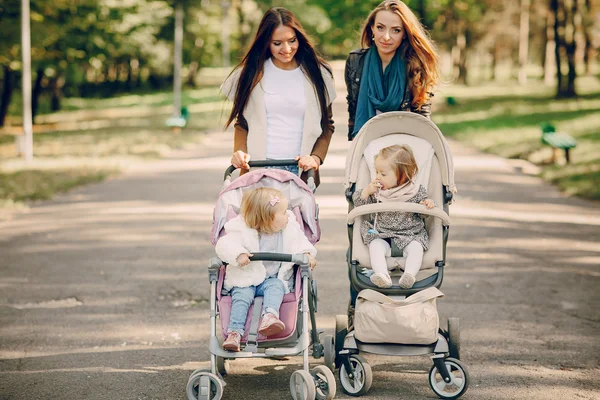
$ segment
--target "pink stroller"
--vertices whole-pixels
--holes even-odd
[[[294,400],[334,399],[336,389],[335,377],[329,368],[320,365],[309,370],[309,349],[312,345],[313,358],[321,358],[325,351],[333,351],[333,343],[329,343],[330,349],[324,349],[324,345],[320,343],[315,318],[317,307],[316,281],[313,280],[306,255],[300,254],[254,253],[253,260],[292,262],[296,263],[294,291],[285,295],[280,310],[280,318],[284,321],[286,329],[277,335],[266,338],[258,333],[263,297],[256,297],[248,312],[241,352],[230,352],[222,349],[217,333],[217,316],[219,316],[222,333],[224,337],[228,327],[231,308],[231,297],[223,289],[226,266],[218,257],[212,257],[209,263],[210,299],[210,369],[195,370],[190,376],[187,387],[187,399],[218,400],[222,398],[228,361],[240,358],[277,358],[303,354],[303,368],[294,372],[290,380],[290,390]],[[283,192],[289,200],[289,207],[295,215],[310,242],[314,244],[319,240],[318,207],[314,199],[314,174],[309,177],[309,185],[305,184],[298,176],[286,171],[277,169],[265,169],[255,170],[243,175],[231,182],[231,174],[236,169],[232,166],[225,172],[224,187],[219,195],[213,217],[212,240],[213,246],[222,234],[225,223],[238,214],[243,192],[258,187],[273,187]],[[250,167],[279,166],[297,164],[294,160],[251,161]],[[311,330],[308,325],[310,317]]]

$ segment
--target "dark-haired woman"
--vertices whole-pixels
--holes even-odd
[[[296,17],[287,9],[276,7],[267,11],[260,22],[257,34],[246,55],[222,85],[221,90],[234,104],[225,127],[235,121],[234,146],[231,164],[245,172],[249,168],[248,163],[251,157],[255,159],[296,159],[298,164],[287,169],[295,173],[319,168],[325,159],[334,129],[333,125],[331,105],[336,96],[330,67],[317,53]]]

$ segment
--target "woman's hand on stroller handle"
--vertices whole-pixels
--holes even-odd
[[[269,160],[264,160],[247,161],[247,166],[242,167],[246,169],[254,167],[288,166],[299,165],[301,163],[296,159],[267,159]],[[228,181],[235,170],[239,168],[241,157],[239,160],[236,156],[242,157],[242,155],[248,156],[248,160],[250,156],[242,151],[237,151],[232,157],[231,161],[232,165],[226,169],[224,176],[224,181]],[[316,191],[315,175],[316,168],[311,167],[307,171],[307,185],[314,194],[315,189]],[[305,156],[312,159],[316,165],[316,160],[311,156]]]
[[[303,156],[296,156],[295,159],[297,161],[298,167],[304,171],[314,170],[315,172],[319,168],[321,161],[318,157],[319,156],[311,155],[305,155]]]
[[[250,155],[240,150],[239,150],[235,152],[234,152],[231,158],[231,165],[233,165],[236,169],[239,168],[249,169],[250,168],[249,163],[250,159]]]

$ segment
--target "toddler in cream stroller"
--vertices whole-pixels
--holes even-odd
[[[360,353],[396,356],[430,355],[434,363],[428,375],[431,389],[442,399],[455,399],[463,395],[468,388],[469,374],[461,360],[458,318],[448,318],[448,329],[440,329],[435,300],[443,295],[440,291],[446,264],[446,244],[450,226],[449,209],[454,190],[452,158],[445,139],[434,123],[418,114],[407,112],[389,112],[374,117],[365,124],[351,145],[346,164],[346,195],[349,205],[348,223],[349,245],[347,256],[351,294],[349,315],[337,315],[335,336],[324,338],[326,364],[332,369],[339,368],[339,380],[344,392],[354,396],[364,395],[370,388],[373,376],[370,366]],[[417,236],[422,245],[420,266],[411,269],[413,276],[402,278],[407,262],[407,247],[400,248],[396,245],[402,242],[388,236],[385,263],[391,274],[384,271],[373,279],[372,259],[364,239],[370,234],[379,234],[376,219],[391,213],[403,214],[421,222],[425,238]],[[411,149],[418,172],[407,176],[415,186],[412,200],[364,203],[358,195],[365,189],[366,196],[375,192],[374,183],[380,184],[385,178],[385,165],[377,165],[376,156],[382,157],[382,150],[390,147]],[[415,321],[392,313],[400,311],[405,312],[411,308],[418,310]],[[384,315],[377,317],[377,309]],[[365,226],[370,227],[367,234]]]

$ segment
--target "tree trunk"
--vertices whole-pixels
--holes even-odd
[[[459,34],[457,38],[458,57],[457,64],[458,72],[457,83],[462,84],[467,84],[467,71],[466,64],[467,54],[466,50],[467,46],[467,35],[468,33],[465,28],[465,31]]]
[[[591,0],[584,0],[583,9],[580,11],[582,16],[582,31],[584,38],[584,49],[583,58],[585,70],[585,74],[587,75],[591,74],[591,65],[592,63],[594,50],[592,40],[592,36],[591,32],[594,26],[593,16],[590,14],[592,13]]]
[[[189,72],[186,79],[186,85],[194,88],[197,86],[196,83],[195,79],[197,74],[199,70],[199,63],[195,61],[194,61],[190,63],[189,68]]]
[[[128,62],[124,64],[125,76],[124,82],[125,90],[129,92],[132,88],[133,79],[133,75],[131,63],[131,59],[130,58]]]
[[[491,55],[491,73],[490,80],[495,81],[497,77],[496,72],[498,56],[498,49],[499,45],[498,44],[498,40],[496,40],[493,47]]]
[[[33,86],[32,95],[32,123],[35,124],[35,116],[36,118],[39,102],[39,98],[42,92],[42,82],[44,75],[44,67],[39,67],[36,71],[36,79]]]
[[[576,50],[575,27],[575,20],[577,13],[578,5],[577,0],[570,0],[570,8],[565,5],[566,23],[566,37],[565,46],[568,68],[566,89],[564,93],[565,97],[576,97],[575,82],[577,76],[575,54]]]
[[[529,33],[529,20],[530,0],[521,0],[520,30],[519,47],[519,72],[518,81],[521,86],[527,83],[527,67],[528,55]]]
[[[0,99],[0,127],[4,126],[10,103],[14,86],[13,87],[14,74],[10,67],[6,65],[3,66],[4,72],[4,79],[1,98]]]
[[[555,67],[555,50],[556,46],[554,26],[555,22],[555,16],[554,12],[550,9],[547,10],[546,27],[546,41],[543,61],[544,63],[544,83],[548,86],[554,85]]]
[[[251,32],[253,32],[256,28],[251,21],[246,21],[246,16],[244,13],[242,5],[242,1],[237,1],[236,7],[238,18],[238,26],[243,27],[246,23],[250,24],[251,29],[248,30],[240,29],[239,36],[239,42],[242,48],[244,48],[249,44]]]
[[[51,111],[54,112],[58,111],[62,108],[60,103],[62,96],[62,88],[64,85],[64,79],[59,71],[56,76],[51,79],[48,86],[50,90],[51,96]]]
[[[417,15],[421,22],[425,27],[427,27],[426,18],[426,4],[425,0],[418,0],[415,10]]]
[[[562,9],[562,0],[559,5],[559,0],[550,0],[550,10],[554,15],[554,19],[553,30],[555,41],[555,49],[554,49],[556,64],[557,90],[556,97],[562,97],[563,89],[563,78],[561,64],[562,60],[561,57],[561,53],[562,41],[560,33],[561,23],[564,18],[564,9]]]

